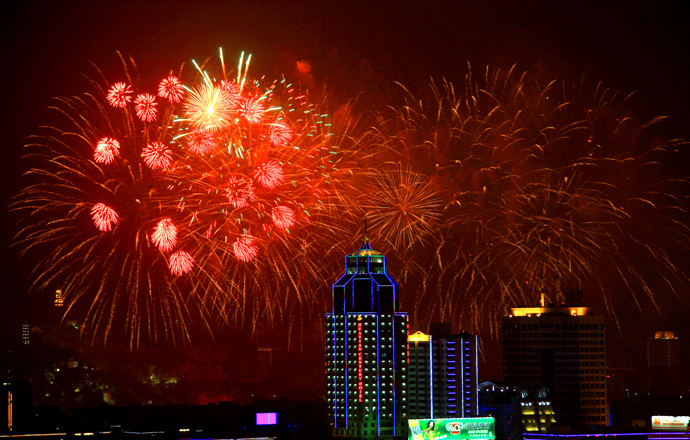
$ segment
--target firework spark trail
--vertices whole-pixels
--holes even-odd
[[[25,177],[29,182],[12,207],[25,215],[17,242],[30,255],[44,255],[35,272],[34,285],[37,291],[58,286],[67,293],[68,314],[81,315],[86,325],[81,327],[91,338],[105,341],[114,330],[127,334],[132,348],[149,339],[189,340],[192,321],[210,330],[221,320],[255,328],[260,323],[307,315],[289,312],[301,304],[318,303],[324,253],[330,250],[341,226],[332,220],[337,214],[334,201],[341,200],[340,179],[351,165],[349,126],[333,127],[333,119],[285,80],[264,84],[247,76],[249,63],[241,61],[236,80],[223,72],[218,81],[201,66],[190,75],[168,75],[153,94],[139,88],[136,64],[123,58],[124,75],[115,82],[90,80],[94,92],[80,97],[61,99],[55,109],[68,120],[63,126],[49,129],[27,146],[32,167]]]
[[[383,164],[377,169],[373,169],[368,172],[370,181],[360,196],[359,206],[366,213],[372,224],[371,233],[399,252],[406,252],[416,245],[428,241],[430,235],[436,232],[442,216],[443,202],[437,187],[423,175],[401,168],[399,164],[392,167]]]
[[[673,195],[687,178],[667,179],[657,171],[685,142],[676,140],[648,142],[646,133],[660,118],[644,125],[625,115],[625,98],[598,86],[592,94],[581,83],[569,98],[567,89],[554,82],[542,87],[525,73],[488,69],[479,81],[468,74],[461,94],[451,82],[431,85],[428,99],[409,94],[407,104],[395,110],[393,117],[381,116],[363,142],[388,151],[393,159],[414,172],[417,183],[443,202],[442,215],[431,224],[418,223],[419,217],[401,215],[406,199],[395,179],[378,179],[380,189],[362,195],[377,216],[372,228],[380,240],[406,250],[400,255],[404,278],[416,273],[426,274],[407,307],[413,310],[425,305],[417,319],[443,319],[461,323],[463,328],[478,329],[483,320],[495,331],[507,307],[534,303],[543,289],[554,303],[563,300],[566,289],[586,287],[591,297],[601,297],[613,314],[620,293],[613,290],[617,284],[627,286],[628,295],[641,307],[642,300],[655,303],[652,284],[673,292],[689,281],[670,255],[674,248],[688,251],[690,239],[685,201]],[[421,237],[436,223],[439,230],[409,247],[413,234]],[[427,209],[421,198],[414,206],[421,212]],[[656,225],[653,234],[642,222]],[[420,270],[419,261],[429,262]],[[389,232],[394,224],[398,235]]]

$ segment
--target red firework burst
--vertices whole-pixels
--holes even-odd
[[[238,110],[240,116],[244,117],[246,121],[252,124],[259,124],[263,119],[265,111],[266,111],[263,102],[259,99],[250,97],[241,101]]]
[[[239,100],[241,96],[241,91],[237,83],[233,81],[222,80],[220,84],[220,88],[223,92],[224,98],[228,103],[232,103],[236,104]]]
[[[238,176],[230,176],[225,188],[227,200],[235,206],[239,208],[248,206],[248,202],[254,200],[255,196],[253,187],[250,181]]]
[[[275,122],[269,126],[269,136],[272,144],[276,146],[283,146],[292,139],[294,135],[291,129],[281,122]]]
[[[131,93],[132,93],[131,86],[123,82],[118,82],[113,84],[109,90],[107,96],[107,100],[109,104],[115,107],[123,108],[132,100]]]
[[[143,121],[147,122],[151,122],[155,120],[157,116],[157,103],[154,96],[148,93],[144,93],[137,96],[134,102],[137,116]]]
[[[158,142],[154,142],[143,149],[142,154],[143,159],[147,166],[154,170],[159,169],[165,169],[169,168],[172,162],[172,151],[162,143]]]
[[[118,215],[115,210],[108,206],[102,203],[97,203],[92,207],[91,212],[91,216],[93,220],[96,227],[100,230],[104,232],[110,231],[112,228],[112,226],[118,222]]]
[[[174,275],[178,276],[182,275],[191,271],[194,266],[195,261],[192,256],[188,253],[184,251],[177,251],[170,256],[169,265],[170,272]]]
[[[195,129],[187,137],[187,145],[192,152],[198,154],[205,154],[210,153],[215,150],[216,144],[216,140],[213,135],[213,134],[208,131],[200,129]]]
[[[257,182],[266,188],[271,189],[275,188],[283,182],[284,176],[282,167],[277,161],[269,161],[258,165],[254,171],[253,175]]]
[[[151,235],[151,238],[154,244],[162,251],[171,251],[177,242],[177,229],[170,218],[166,218],[159,221]]]
[[[258,253],[258,248],[255,244],[255,237],[249,234],[245,233],[236,240],[233,244],[233,250],[235,257],[239,260],[244,262],[248,262],[255,258]]]
[[[105,137],[100,140],[97,144],[94,151],[94,161],[98,163],[109,164],[113,162],[116,155],[119,155],[120,144],[116,139]]]
[[[272,220],[276,226],[283,229],[287,229],[293,226],[295,222],[295,214],[294,210],[284,205],[280,205],[273,208],[272,213]]]
[[[181,101],[184,95],[184,90],[181,81],[176,77],[171,75],[161,81],[159,85],[158,92],[158,96],[168,99],[171,103],[176,103]]]

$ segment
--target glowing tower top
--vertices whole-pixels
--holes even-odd
[[[386,314],[393,314],[399,310],[399,284],[386,272],[386,256],[373,249],[366,237],[359,250],[345,256],[345,272],[333,286],[333,292],[334,306],[333,313],[340,314],[355,312]]]

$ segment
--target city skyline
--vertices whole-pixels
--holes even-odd
[[[42,1],[29,6],[6,5],[4,45],[13,64],[5,73],[4,102],[15,109],[5,121],[7,159],[4,167],[3,206],[18,190],[20,146],[43,124],[50,121],[43,108],[51,105],[51,96],[67,96],[83,92],[81,74],[91,73],[90,61],[110,74],[117,69],[116,49],[135,59],[142,69],[164,72],[194,58],[213,57],[220,45],[233,56],[243,50],[254,54],[253,69],[261,74],[287,71],[329,88],[334,100],[344,102],[358,95],[363,104],[386,107],[381,97],[397,96],[394,80],[418,91],[430,77],[460,80],[468,61],[478,73],[485,65],[506,68],[516,64],[545,80],[576,80],[582,73],[624,94],[637,90],[643,102],[640,117],[668,114],[674,118],[668,129],[676,136],[688,137],[688,114],[683,107],[687,98],[687,31],[681,25],[683,15],[679,7],[671,2],[658,7],[626,6],[617,1],[603,6],[573,4],[557,7],[531,1],[520,7],[499,3],[482,7],[467,2],[453,7],[444,3],[428,8],[413,2],[396,11],[389,2],[372,8],[358,3],[347,9],[302,6],[296,10],[281,2],[270,2],[254,9],[244,5],[222,8],[235,22],[236,34],[222,18],[212,19],[215,4],[205,4],[198,10],[199,18],[184,28],[184,8],[180,2],[168,10],[157,2],[131,10],[116,6],[99,8],[78,1],[59,7]],[[650,303],[643,303],[646,326],[634,326],[641,314],[632,303],[619,306],[622,333],[609,332],[620,341],[621,350],[610,353],[622,364],[636,357],[622,335],[637,332],[641,354],[650,331],[672,330],[684,341],[688,341],[688,331],[678,327],[689,300],[659,292],[659,314]],[[47,298],[25,297],[28,273],[27,260],[19,261],[15,249],[3,252],[3,276],[7,281],[2,299],[8,306],[3,313],[3,322],[12,323],[53,312],[44,309]],[[14,214],[5,214],[3,244],[9,244],[16,231]],[[344,248],[358,243],[361,238],[353,234],[341,243]],[[147,22],[146,14],[164,14],[157,24]],[[308,61],[314,73],[298,69],[297,62]],[[496,359],[488,349],[484,362],[496,366]],[[394,254],[389,252],[392,270],[399,270]],[[129,24],[131,31],[116,30],[116,24]],[[14,330],[3,324],[2,335],[11,335]],[[324,284],[320,297],[328,297],[328,287]],[[206,22],[213,31],[202,32]],[[374,30],[371,24],[381,24],[381,30]],[[263,18],[250,24],[252,16]],[[489,335],[483,335],[489,341],[497,342]],[[405,23],[406,32],[397,24]],[[422,326],[410,330],[428,330]]]

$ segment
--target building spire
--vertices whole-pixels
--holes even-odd
[[[367,218],[365,213],[364,218],[364,243],[369,243],[367,231]]]

